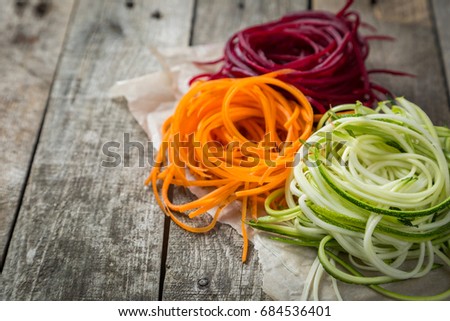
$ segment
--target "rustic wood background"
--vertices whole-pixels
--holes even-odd
[[[251,250],[248,264],[241,264],[241,237],[227,225],[220,225],[207,235],[190,235],[166,219],[142,184],[150,167],[139,168],[137,150],[123,151],[122,158],[132,166],[112,168],[101,167],[103,143],[110,141],[123,142],[124,133],[130,133],[132,140],[146,142],[145,134],[129,113],[125,100],[107,98],[107,91],[116,81],[139,76],[158,70],[160,66],[148,50],[149,46],[181,46],[223,41],[240,28],[279,17],[285,13],[310,8],[338,10],[346,0],[98,0],[0,0],[0,174],[0,299],[7,300],[263,300],[270,299],[262,290],[261,268],[255,252]],[[446,0],[357,0],[354,8],[360,11],[364,20],[377,27],[379,32],[395,36],[397,42],[372,42],[369,64],[416,73],[417,78],[379,77],[379,82],[423,107],[437,124],[449,126],[450,32],[448,25],[450,2]],[[174,197],[189,197],[176,190]]]

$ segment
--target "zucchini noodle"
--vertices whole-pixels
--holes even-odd
[[[429,296],[417,296],[397,293],[384,288],[379,285],[410,279],[425,277],[432,269],[450,267],[450,179],[449,175],[450,129],[443,127],[435,127],[427,116],[419,107],[403,98],[381,102],[375,110],[364,107],[361,103],[342,105],[333,108],[322,117],[318,124],[318,129],[302,146],[297,156],[298,161],[292,171],[284,189],[280,189],[270,194],[265,203],[267,216],[248,222],[252,227],[278,235],[274,239],[289,243],[318,248],[318,263],[314,264],[304,287],[303,298],[308,299],[311,290],[316,300],[319,281],[322,269],[335,279],[348,283],[366,285],[387,297],[404,300],[435,300],[449,298],[450,289],[438,294]],[[353,114],[336,114],[343,111],[353,111]],[[333,283],[338,300],[340,295]]]

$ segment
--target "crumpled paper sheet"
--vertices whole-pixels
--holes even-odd
[[[215,44],[190,47],[157,49],[153,48],[151,50],[161,63],[164,70],[137,78],[118,82],[111,88],[109,93],[111,97],[123,96],[127,99],[129,108],[131,112],[156,147],[161,143],[160,128],[165,119],[172,114],[178,100],[189,89],[188,82],[191,77],[201,73],[214,71],[219,65],[200,65],[193,62],[206,61],[212,61],[222,56],[223,44]],[[256,248],[263,272],[263,291],[273,299],[285,301],[300,300],[305,280],[317,253],[315,249],[301,247],[282,243],[272,240],[263,233],[250,231],[249,235]],[[394,288],[403,289],[402,293],[417,293],[417,289],[430,288],[434,285],[444,283],[442,291],[449,287],[448,271],[441,271],[431,275],[426,284],[421,280],[411,280],[399,286],[402,282],[394,284]],[[344,300],[381,300],[386,299],[366,287],[339,283],[339,289]],[[241,235],[240,207],[239,203],[235,202],[223,210],[218,221],[232,226]],[[321,283],[320,300],[337,300],[329,277],[325,272]],[[190,190],[199,198],[207,192],[197,187]],[[434,288],[429,294],[438,293]],[[210,212],[214,213],[215,209]]]

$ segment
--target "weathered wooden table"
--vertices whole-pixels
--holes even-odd
[[[129,112],[125,100],[110,100],[106,92],[116,81],[146,74],[161,68],[149,52],[148,46],[176,46],[223,41],[239,28],[279,17],[285,13],[310,7],[337,11],[345,0],[188,0],[108,1],[70,0],[56,1],[32,0],[0,0],[0,259],[0,299],[13,300],[269,300],[262,290],[261,268],[255,251],[251,251],[247,265],[241,263],[241,237],[227,225],[219,225],[207,235],[190,235],[166,219],[151,196],[141,186],[149,168],[138,167],[138,150],[123,151],[121,157],[131,165],[112,168],[101,167],[103,143],[110,141],[123,142],[124,133],[130,133],[132,140],[146,142],[146,136]],[[450,2],[446,0],[357,0],[354,8],[360,11],[364,20],[376,26],[379,32],[397,37],[396,42],[372,42],[369,64],[416,73],[417,78],[380,77],[378,82],[424,107],[436,124],[450,125],[449,94],[450,68]]]

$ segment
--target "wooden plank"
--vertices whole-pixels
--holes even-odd
[[[228,225],[220,224],[209,233],[201,235],[191,234],[182,230],[173,223],[170,228],[163,297],[164,300],[258,300],[271,299],[262,292],[262,270],[255,251],[251,248],[247,264],[241,264],[242,238]],[[203,44],[224,41],[234,32],[246,26],[271,20],[279,17],[285,13],[307,8],[307,1],[262,1],[258,0],[244,1],[198,0],[193,33],[193,44]],[[175,201],[181,202],[188,197],[178,188],[174,193]]]
[[[440,53],[436,43],[430,11],[427,0],[420,0],[376,1],[373,5],[368,1],[356,1],[352,8],[360,12],[363,20],[375,26],[378,33],[395,37],[396,41],[375,41],[371,42],[368,66],[405,71],[416,75],[417,78],[384,76],[379,76],[372,78],[377,82],[390,90],[396,95],[401,96],[417,104],[425,110],[435,124],[444,125],[450,125],[450,112],[446,93],[445,82],[440,61]],[[337,12],[345,2],[345,0],[330,1],[322,0],[313,0],[313,8],[324,9]]]
[[[3,264],[4,258],[22,193],[40,126],[49,94],[73,4],[73,0],[58,1],[50,4],[36,1],[23,2],[5,1],[0,2],[0,72],[1,76],[0,81],[0,144],[2,148],[0,155],[0,218],[0,271]]]
[[[135,147],[128,151],[124,148],[124,133],[130,133],[132,141],[146,143],[146,136],[130,114],[123,100],[110,101],[106,93],[115,81],[142,75],[161,68],[149,53],[147,45],[187,45],[194,1],[177,0],[137,1],[127,6],[125,0],[80,1],[78,5],[49,102],[49,107],[20,212],[3,273],[6,300],[157,300],[158,296],[164,217],[141,186],[150,168],[138,167],[139,153]],[[102,153],[103,144],[110,141],[120,142],[122,147],[115,149],[124,161],[129,161],[131,166],[103,167],[100,162],[109,160]]]
[[[440,46],[446,79],[448,99],[450,99],[450,29],[448,25],[448,20],[447,20],[450,15],[450,3],[446,0],[432,0],[431,2],[433,10],[438,40]],[[450,124],[446,125],[450,126]]]

